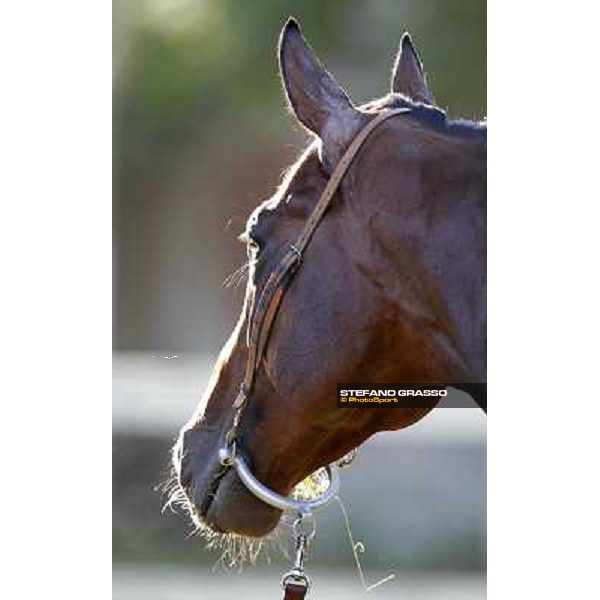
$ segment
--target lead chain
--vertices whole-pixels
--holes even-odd
[[[309,544],[315,534],[316,527],[314,517],[311,512],[299,513],[293,527],[296,542],[295,547],[295,560],[292,569],[284,574],[281,581],[281,585],[285,589],[288,584],[293,584],[297,586],[303,586],[307,592],[310,588],[311,582],[304,568],[304,564]]]

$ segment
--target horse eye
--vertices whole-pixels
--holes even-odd
[[[254,239],[245,231],[246,232],[241,233],[237,238],[237,240],[243,244],[248,248],[250,248],[258,246],[258,245]]]
[[[255,240],[247,236],[246,243],[247,253],[250,258],[256,257],[260,250],[260,244]]]

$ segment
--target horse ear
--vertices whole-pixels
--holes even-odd
[[[422,64],[417,52],[413,45],[412,41],[409,34],[405,32],[402,37],[399,50],[394,65],[392,77],[392,92],[403,94],[414,101],[429,104],[434,104],[434,99],[428,88],[423,70]]]
[[[282,30],[279,43],[279,64],[285,92],[290,105],[295,115],[302,124],[322,140],[322,158],[326,166],[333,166],[339,159],[343,151],[362,125],[364,117],[354,106],[343,89],[323,66],[305,40],[298,24],[294,19],[290,18]]]

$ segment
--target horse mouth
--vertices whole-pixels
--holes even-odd
[[[200,528],[223,534],[237,534],[248,537],[259,538],[265,537],[276,528],[282,515],[281,511],[266,504],[254,496],[241,481],[233,468],[219,465],[207,486],[200,482],[196,482],[184,487],[191,508],[192,516]]]
[[[195,515],[199,518],[203,525],[207,526],[211,530],[218,533],[227,533],[221,530],[216,523],[210,521],[209,514],[210,510],[213,505],[219,489],[221,481],[228,473],[231,469],[222,465],[221,468],[216,472],[209,485],[203,499],[197,505],[193,500],[188,492],[188,498],[193,507]]]

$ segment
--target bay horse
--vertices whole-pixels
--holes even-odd
[[[203,397],[190,421],[183,427],[172,455],[179,490],[196,524],[208,533],[263,538],[277,526],[283,511],[254,496],[218,452],[227,444],[252,346],[249,340],[257,300],[298,236],[302,233],[341,158],[362,130],[388,110],[398,112],[372,130],[343,177],[302,255],[301,264],[278,301],[267,342],[258,356],[250,390],[243,390],[244,414],[235,431],[236,450],[260,482],[280,494],[288,494],[298,482],[319,468],[339,459],[379,431],[401,429],[422,419],[432,407],[337,408],[336,391],[339,382],[454,382],[484,408],[486,400],[473,384],[486,381],[486,169],[487,131],[485,123],[451,120],[436,106],[410,35],[404,33],[393,69],[390,94],[357,107],[308,46],[297,23],[290,19],[281,32],[278,55],[283,87],[292,113],[315,139],[288,172],[276,194],[253,210],[241,239],[247,244],[249,271],[245,300],[237,325],[220,354]]]

